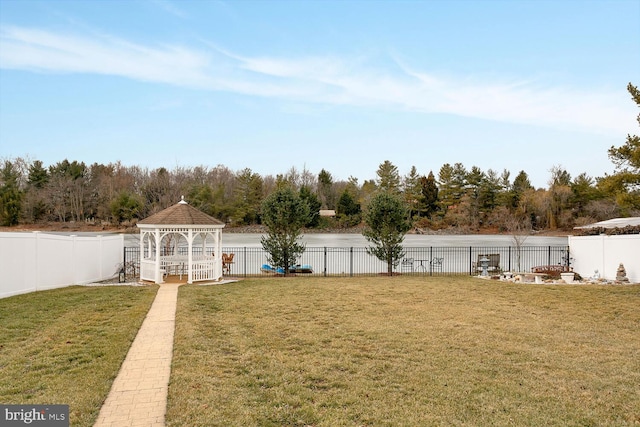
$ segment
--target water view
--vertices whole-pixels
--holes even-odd
[[[471,246],[494,247],[515,246],[512,235],[424,235],[410,234],[405,236],[404,247],[467,247]],[[302,239],[308,247],[364,247],[370,245],[361,234],[330,233],[313,233],[303,235]],[[261,247],[260,239],[262,235],[255,233],[223,233],[223,246],[240,247]],[[536,236],[528,236],[522,245],[529,246],[551,246],[568,245],[568,237]]]

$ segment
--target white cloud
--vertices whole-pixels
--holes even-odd
[[[187,13],[183,11],[183,10],[179,8],[173,3],[167,0],[151,0],[151,3],[154,4],[168,13],[175,16],[183,19],[188,17]]]
[[[612,93],[553,87],[527,81],[515,82],[484,81],[467,77],[438,76],[413,70],[397,61],[398,71],[377,68],[372,58],[311,57],[296,58],[247,57],[210,46],[199,50],[171,45],[147,46],[104,35],[81,36],[60,34],[48,31],[11,26],[3,28],[0,34],[0,68],[49,72],[90,73],[119,76],[144,81],[211,90],[218,90],[311,103],[369,106],[432,113],[442,113],[505,122],[531,124],[557,128],[578,129],[606,133],[625,133],[630,131],[635,112],[624,91]]]

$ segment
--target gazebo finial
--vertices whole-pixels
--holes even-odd
[[[181,196],[181,201],[178,203],[183,204],[188,204],[184,199],[184,195]]]

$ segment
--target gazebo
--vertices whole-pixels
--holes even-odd
[[[182,196],[181,202],[136,223],[140,230],[140,279],[150,281],[160,284],[164,282],[165,275],[178,275],[181,281],[185,277],[188,284],[199,281],[216,281],[222,279],[222,230],[225,226],[223,222],[212,217],[189,205]]]

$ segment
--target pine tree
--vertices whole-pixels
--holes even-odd
[[[365,224],[367,226],[363,232],[363,236],[374,245],[367,248],[368,253],[375,256],[381,261],[386,262],[388,275],[393,275],[393,267],[397,266],[404,254],[402,244],[405,234],[410,228],[410,224],[407,220],[406,209],[401,199],[396,195],[385,192],[380,192],[373,196],[365,214]]]
[[[261,238],[262,247],[267,253],[268,261],[276,268],[282,268],[288,274],[290,266],[294,264],[304,251],[306,247],[299,240],[304,225],[308,222],[309,212],[308,206],[290,186],[284,185],[266,197],[262,204],[262,221],[268,230],[267,235]]]

